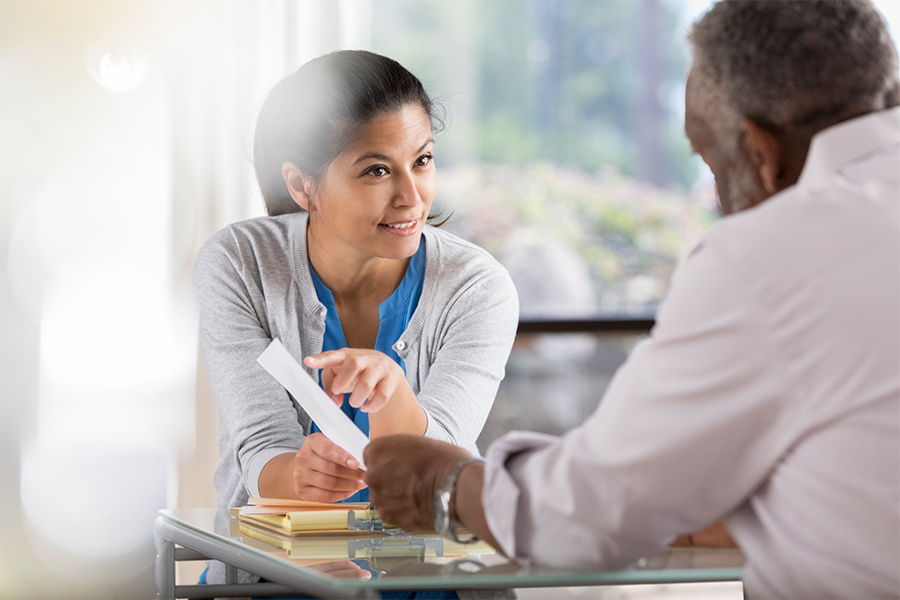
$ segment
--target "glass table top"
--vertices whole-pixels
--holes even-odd
[[[557,569],[528,568],[509,561],[485,543],[463,545],[428,534],[379,535],[363,532],[329,535],[283,536],[252,527],[232,518],[228,537],[213,532],[214,509],[175,509],[159,511],[166,521],[215,541],[231,551],[253,554],[266,560],[290,565],[310,575],[323,578],[338,588],[368,587],[393,590],[447,588],[543,587],[740,580],[744,558],[739,550],[707,548],[669,548],[624,570],[616,571],[584,571]]]

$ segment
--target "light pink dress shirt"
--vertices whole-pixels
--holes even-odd
[[[727,217],[713,227],[691,252],[674,279],[649,340],[639,345],[615,376],[595,413],[580,427],[559,438],[517,431],[507,435],[488,448],[483,500],[490,528],[508,554],[541,565],[607,569],[620,568],[657,550],[678,535],[723,519],[746,555],[745,590],[749,597],[873,598],[900,594],[900,108],[867,115],[829,128],[815,136],[799,182],[755,208]]]

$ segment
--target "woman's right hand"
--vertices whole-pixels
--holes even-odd
[[[366,487],[358,461],[347,452],[335,444],[323,434],[317,432],[307,436],[294,458],[293,469],[293,478],[294,490],[298,498],[302,500],[318,502],[336,502],[347,498],[356,492]]]

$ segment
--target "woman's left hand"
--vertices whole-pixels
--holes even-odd
[[[322,387],[339,407],[342,403],[344,394],[350,393],[349,403],[353,407],[369,413],[374,413],[386,405],[400,385],[407,385],[404,372],[396,362],[381,352],[368,349],[344,348],[304,358],[305,365],[321,370]]]

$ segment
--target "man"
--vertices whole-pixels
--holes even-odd
[[[898,597],[900,590],[900,107],[897,54],[881,17],[867,0],[766,1],[724,0],[707,12],[691,30],[694,59],[686,90],[686,134],[714,174],[724,218],[695,247],[676,276],[651,336],[618,371],[596,411],[583,425],[560,438],[514,431],[489,447],[486,463],[470,462],[466,451],[439,442],[398,436],[373,441],[365,452],[372,498],[386,520],[411,529],[447,528],[443,510],[513,559],[542,565],[606,569],[620,568],[720,519],[746,555],[745,592],[750,597]]]

